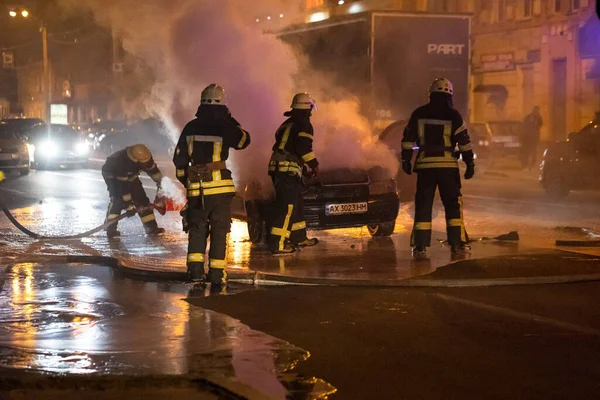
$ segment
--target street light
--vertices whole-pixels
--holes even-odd
[[[42,19],[37,18],[40,23],[40,31],[42,35],[43,55],[43,62],[44,90],[46,107],[45,108],[46,118],[50,123],[50,119],[51,113],[50,114],[51,99],[52,98],[51,91],[52,87],[51,82],[51,77],[50,73],[48,56],[47,33],[47,29]],[[30,12],[26,9],[21,9],[20,12],[21,17],[26,18],[30,17]],[[15,18],[20,14],[14,9],[10,9],[9,12],[10,17]]]

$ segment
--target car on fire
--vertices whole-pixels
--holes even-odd
[[[12,126],[5,122],[0,122],[0,170],[5,171],[16,170],[23,176],[29,174],[30,168],[30,159],[29,148],[26,141],[27,137],[20,134],[18,130],[14,130]]]
[[[306,180],[303,194],[305,219],[308,229],[317,230],[366,226],[371,236],[390,236],[394,231],[395,221],[399,211],[399,198],[395,179],[382,167],[375,167],[368,170],[346,168],[322,170],[317,178]],[[245,206],[249,237],[252,243],[258,243],[267,239],[271,225],[270,217],[275,191],[268,191],[267,197],[260,194],[266,192],[256,182],[246,186],[245,199]]]
[[[573,190],[600,190],[600,185],[597,175],[599,165],[600,147],[600,121],[593,120],[578,132],[570,132],[567,140],[551,143],[545,151],[541,162],[539,179],[542,186],[550,198],[557,199],[564,198]]]

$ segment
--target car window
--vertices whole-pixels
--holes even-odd
[[[8,126],[4,124],[0,124],[0,140],[8,140],[17,139],[19,138],[17,134],[11,130]]]

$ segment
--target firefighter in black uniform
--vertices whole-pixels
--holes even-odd
[[[286,254],[293,253],[297,247],[315,246],[318,242],[316,238],[308,238],[306,232],[306,223],[304,219],[302,192],[302,177],[305,164],[310,168],[309,174],[317,177],[319,170],[319,163],[312,149],[314,131],[310,121],[311,111],[317,106],[308,93],[300,93],[294,96],[291,107],[292,109],[283,115],[289,117],[280,127],[275,135],[276,139],[269,165],[269,173],[271,177],[276,191],[274,213],[269,240],[269,248],[273,254]]]
[[[426,257],[426,247],[430,246],[432,227],[432,209],[436,188],[439,188],[440,196],[445,208],[448,241],[453,253],[465,253],[470,250],[466,244],[468,240],[463,220],[461,188],[456,149],[456,145],[467,167],[464,179],[471,179],[474,174],[474,158],[469,136],[460,113],[452,107],[453,88],[450,81],[440,77],[430,85],[430,102],[414,111],[405,129],[402,141],[402,169],[407,174],[412,174],[411,161],[414,146],[419,148],[413,169],[418,174],[415,204],[415,220],[411,240],[414,255],[418,257]]]
[[[250,136],[231,115],[228,111],[225,90],[220,86],[212,83],[201,93],[201,103],[196,114],[196,118],[186,125],[179,139],[173,160],[176,168],[177,178],[186,186],[188,202],[184,211],[184,230],[189,229],[189,238],[187,262],[188,274],[193,281],[204,281],[204,269],[207,240],[210,234],[209,272],[206,280],[216,286],[224,284],[226,280],[226,256],[227,238],[231,225],[231,205],[235,190],[231,172],[226,165],[230,148],[237,150],[245,149],[250,143]]]
[[[102,174],[107,186],[110,197],[110,202],[107,214],[107,221],[119,217],[121,210],[129,210],[136,206],[140,208],[139,214],[147,234],[158,234],[163,233],[164,229],[158,227],[153,210],[149,207],[150,203],[138,175],[143,171],[149,175],[159,188],[163,177],[161,172],[154,161],[150,151],[144,144],[136,144],[119,151],[108,157],[102,168]],[[114,223],[107,228],[107,237],[112,238],[120,235],[117,227],[117,223]]]

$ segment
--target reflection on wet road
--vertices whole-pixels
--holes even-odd
[[[315,398],[330,393],[334,388],[319,379],[303,379],[293,374],[292,370],[296,363],[310,357],[307,352],[290,344],[253,330],[225,315],[189,305],[185,298],[204,294],[185,284],[140,282],[119,277],[109,268],[98,266],[58,265],[46,266],[24,263],[10,266],[0,278],[0,367],[56,373],[158,375],[190,375],[210,378],[216,376],[234,379],[274,398],[286,398],[292,390],[294,398]]]

